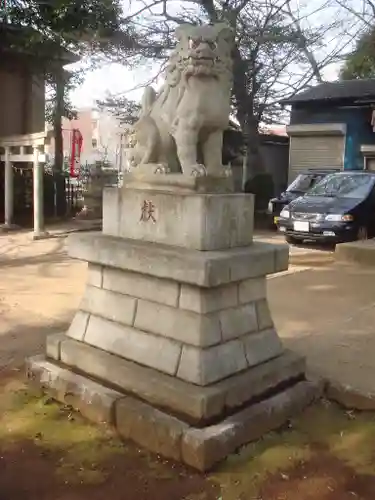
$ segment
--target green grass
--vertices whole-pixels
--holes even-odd
[[[366,474],[375,475],[375,413],[361,413],[345,412],[334,404],[326,403],[319,403],[308,409],[297,419],[292,424],[291,429],[278,433],[274,432],[267,435],[264,439],[243,448],[238,455],[233,455],[226,460],[217,472],[210,478],[220,485],[222,493],[222,500],[232,500],[257,498],[260,485],[276,474],[288,480],[288,472],[303,462],[308,462],[319,455],[322,450],[341,461],[343,465],[348,465],[358,474]],[[317,477],[306,480],[305,487],[318,487],[317,483],[327,479]]]
[[[208,475],[207,479],[219,485],[221,493],[217,500],[256,499],[260,486],[275,476],[282,477],[287,485],[289,474],[298,466],[317,458],[322,451],[336,459],[345,466],[351,467],[356,474],[375,475],[375,414],[346,412],[333,404],[322,402],[311,407],[291,423],[291,427],[280,432],[269,433],[265,438],[241,449],[238,454],[233,454],[213,473]],[[134,456],[135,448],[122,443],[107,428],[90,424],[69,408],[59,405],[46,397],[34,392],[19,379],[12,379],[0,388],[0,441],[3,448],[16,446],[26,440],[43,449],[55,452],[60,456],[55,473],[65,482],[99,484],[106,480],[103,463],[115,455]],[[138,473],[145,477],[162,479],[167,481],[173,478],[175,473],[173,467],[161,467],[157,461],[147,454],[148,459],[143,461]],[[306,478],[302,488],[326,488],[327,478],[317,475]],[[202,492],[198,495],[187,496],[185,500],[204,500],[206,493]]]
[[[3,447],[11,446],[22,440],[32,440],[39,447],[64,454],[56,473],[72,481],[74,477],[79,482],[97,482],[105,479],[100,470],[100,464],[115,454],[126,453],[126,447],[112,435],[110,431],[101,426],[91,425],[68,407],[64,407],[54,402],[46,396],[40,397],[40,394],[29,389],[22,381],[11,380],[2,389],[0,397],[0,439]]]

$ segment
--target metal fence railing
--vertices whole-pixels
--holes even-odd
[[[119,171],[108,166],[103,166],[99,172],[95,170],[95,165],[86,164],[82,164],[77,176],[78,177],[71,177],[66,171],[65,176],[65,190],[66,210],[68,215],[74,215],[80,211],[83,208],[85,200],[85,193],[88,188],[90,183],[95,182],[95,177],[102,177],[99,181],[102,185],[120,187],[122,180],[122,175]]]

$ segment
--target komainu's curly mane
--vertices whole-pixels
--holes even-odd
[[[142,102],[142,110],[138,121],[134,127],[137,137],[136,156],[138,164],[166,163],[171,170],[186,173],[202,174],[206,171],[217,172],[222,169],[221,160],[222,134],[228,123],[230,108],[230,92],[232,81],[232,65],[231,54],[233,35],[225,24],[202,26],[181,26],[176,30],[177,44],[169,59],[165,73],[165,82],[157,96],[152,87],[146,87]],[[198,144],[202,144],[202,155],[205,163],[204,167],[198,163]]]

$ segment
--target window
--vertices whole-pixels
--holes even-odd
[[[374,185],[375,177],[367,174],[332,174],[327,176],[310,190],[309,195],[318,196],[344,197],[360,199],[367,196]]]
[[[312,187],[314,183],[314,179],[315,179],[313,175],[305,174],[300,174],[292,183],[287,189],[288,192],[306,192]]]

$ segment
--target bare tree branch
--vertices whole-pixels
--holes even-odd
[[[163,15],[167,21],[171,21],[177,24],[182,24],[186,22],[184,19],[170,15],[167,11],[167,0],[162,0],[163,11],[162,12]]]
[[[367,4],[370,9],[371,9],[373,17],[375,17],[375,3],[371,0],[365,0],[365,4]]]
[[[133,18],[135,18],[144,12],[147,11],[152,14],[151,8],[156,6],[160,4],[164,3],[165,0],[155,0],[150,4],[146,4],[146,2],[141,2],[145,5],[137,11],[133,13],[126,17],[125,16],[124,22],[128,22]]]
[[[369,28],[373,27],[373,19],[367,19],[366,15],[361,13],[357,10],[349,5],[345,0],[336,0],[337,4],[354,16],[358,18],[361,22]],[[375,5],[370,1],[372,0],[367,0],[366,3],[373,11],[373,17],[375,14]]]
[[[315,2],[312,7],[311,2],[299,3],[296,9],[291,0],[182,0],[178,3],[173,0],[141,0],[144,4],[127,19],[127,26],[133,42],[124,41],[122,50],[113,55],[118,58],[126,53],[125,64],[130,68],[150,60],[164,62],[173,46],[172,31],[181,23],[199,24],[205,22],[227,21],[235,32],[236,42],[233,54],[234,67],[233,104],[235,113],[245,135],[248,151],[254,166],[257,162],[257,131],[260,123],[284,120],[286,115],[279,103],[282,99],[299,92],[307,87],[324,81],[324,71],[329,65],[339,62],[350,50],[358,30],[363,30],[367,23],[373,22],[375,10],[374,0],[364,0],[367,4],[364,19],[357,16],[352,4],[355,0],[323,0]]]
[[[319,83],[323,83],[323,79],[317,62],[313,53],[309,48],[308,40],[302,30],[298,19],[294,16],[291,5],[289,0],[286,4],[287,11],[292,21],[294,27],[299,38],[299,46],[304,53],[312,68],[313,75]]]

